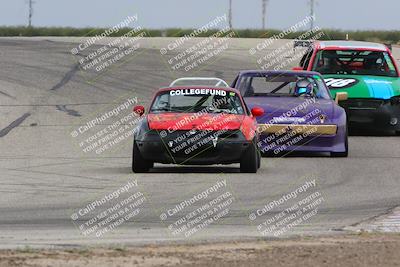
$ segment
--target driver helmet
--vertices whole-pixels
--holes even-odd
[[[301,79],[296,82],[295,93],[296,96],[305,95],[312,95],[313,93],[313,87],[314,87],[312,82],[311,82],[307,79]]]
[[[370,56],[370,58],[366,58],[364,61],[364,66],[366,69],[370,69],[374,70],[375,69],[379,69],[379,68],[381,64],[382,60],[378,60],[380,59],[378,54],[376,53],[371,53]]]
[[[339,67],[338,66],[336,58],[337,58],[337,52],[333,50],[324,50],[323,53],[323,57],[321,58],[325,59],[323,64],[324,66],[325,67],[330,69],[335,68]]]

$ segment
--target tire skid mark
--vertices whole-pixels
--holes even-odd
[[[21,167],[15,168],[12,170],[29,170],[33,168],[44,167],[64,166],[66,165],[75,164],[77,164],[83,162],[81,161],[69,161],[65,162],[63,162],[49,163],[36,165],[32,165]]]
[[[9,94],[2,91],[0,91],[0,94],[8,97],[13,99],[17,99],[13,96],[9,95]]]
[[[0,138],[6,136],[10,131],[16,127],[17,127],[27,118],[32,114],[30,113],[25,113],[20,117],[15,120],[9,125],[0,131]]]
[[[77,117],[81,117],[81,115],[78,111],[71,109],[69,109],[65,106],[67,105],[56,105],[57,110],[64,112],[66,112],[68,115]]]
[[[42,174],[49,175],[54,175],[62,177],[79,178],[79,179],[92,180],[97,182],[100,181],[113,181],[113,179],[105,179],[107,178],[101,179],[93,177],[84,176],[80,175],[70,175],[62,173],[53,172],[49,172],[32,170],[13,169],[9,168],[5,168],[5,170],[11,171],[22,172],[32,174],[32,173],[39,174],[44,175]]]
[[[78,189],[97,190],[101,190],[105,188],[103,187],[98,187],[84,186],[68,185],[53,184],[43,183],[0,183],[1,187],[8,186],[23,186],[37,190],[42,189],[60,189],[61,192],[63,190],[60,188]]]
[[[51,88],[52,89],[49,89],[54,91],[61,88],[69,82],[75,74],[75,73],[79,71],[80,67],[79,62],[72,67],[70,71],[68,71],[65,75],[61,80],[61,81]]]

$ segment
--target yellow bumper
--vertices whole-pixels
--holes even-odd
[[[317,135],[335,135],[337,132],[337,125],[311,125],[277,124],[259,124],[258,129],[261,134],[277,134],[279,135],[291,132],[292,133],[300,134]]]

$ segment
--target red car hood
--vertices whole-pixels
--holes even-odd
[[[207,114],[185,113],[164,113],[160,114],[147,114],[148,123],[151,130],[188,130],[194,129],[203,130],[236,130],[240,128],[245,117],[245,115],[226,114],[221,113],[217,114],[213,114],[207,113]]]

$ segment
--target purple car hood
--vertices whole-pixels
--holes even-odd
[[[326,119],[326,124],[333,120],[335,103],[331,100],[327,99],[305,98],[295,97],[270,97],[259,96],[257,97],[246,97],[245,100],[250,109],[256,106],[263,108],[265,112],[263,116],[257,118],[258,123],[266,123],[274,118],[276,123],[296,123],[303,124],[312,121],[321,115],[325,115]]]

